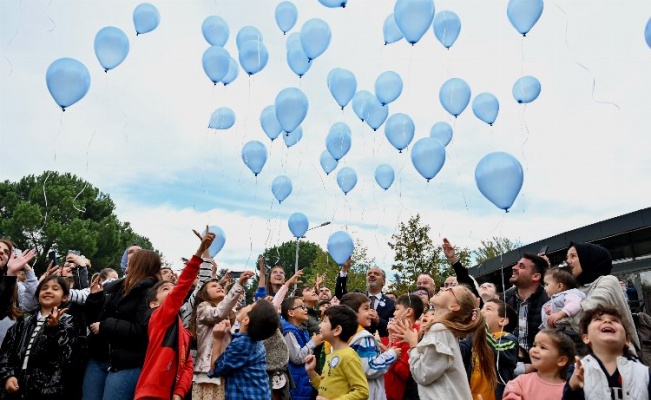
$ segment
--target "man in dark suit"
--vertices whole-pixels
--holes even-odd
[[[388,336],[387,324],[390,318],[392,318],[395,310],[395,302],[382,293],[382,289],[386,282],[386,275],[384,271],[378,267],[371,267],[367,272],[366,280],[367,286],[367,290],[366,294],[370,300],[372,323],[368,330],[373,334],[376,330],[382,338]],[[335,295],[339,300],[347,291],[347,273],[350,266],[350,261],[347,261],[342,267],[336,281],[335,291]]]

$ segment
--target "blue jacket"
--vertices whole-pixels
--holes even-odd
[[[304,364],[295,364],[290,360],[288,363],[288,368],[295,385],[294,389],[290,390],[291,398],[293,400],[309,400],[312,398],[313,388],[309,380]],[[308,332],[287,322],[287,321],[281,318],[283,330],[283,336],[290,332],[295,336],[300,347],[304,347],[310,340]]]

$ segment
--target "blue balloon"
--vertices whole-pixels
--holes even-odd
[[[481,93],[475,97],[472,103],[472,109],[475,116],[484,122],[492,126],[498,114],[499,110],[499,103],[497,97],[490,93]]]
[[[225,235],[223,231],[220,227],[216,226],[209,226],[209,231],[215,234],[215,238],[212,243],[208,250],[211,257],[215,257],[222,249],[224,245],[226,240]],[[206,234],[205,229],[202,233],[202,236]]]
[[[347,4],[347,0],[319,0],[320,3],[325,6],[331,8],[336,8],[340,7],[345,8],[346,4]]]
[[[275,198],[281,203],[291,194],[292,190],[292,182],[287,176],[281,175],[274,179],[271,186],[272,192]]]
[[[46,74],[46,84],[51,95],[57,104],[64,110],[83,98],[89,90],[90,84],[90,75],[88,69],[80,62],[71,58],[62,58],[54,61],[48,68]]]
[[[457,14],[451,11],[446,10],[436,13],[433,22],[433,30],[436,37],[443,46],[448,49],[454,44],[458,37],[461,29],[461,23]]]
[[[358,118],[364,123],[365,117],[365,113],[364,113],[366,102],[369,98],[374,97],[371,93],[365,90],[361,90],[356,93],[353,97],[352,102],[353,109]]]
[[[303,135],[303,131],[301,125],[294,130],[294,131],[287,133],[283,135],[283,139],[285,143],[288,148],[291,147],[297,143],[301,140]]]
[[[327,244],[328,252],[335,262],[336,262],[340,265],[342,265],[351,257],[354,250],[354,243],[352,237],[347,233],[343,231],[337,231],[332,234],[329,238]]]
[[[364,104],[364,116],[363,120],[375,131],[384,123],[388,116],[389,110],[389,106],[387,105],[383,106],[375,95],[371,95]]]
[[[507,15],[510,22],[517,31],[525,37],[526,35],[539,19],[543,11],[544,5],[543,0],[509,0],[507,8]]]
[[[135,28],[137,35],[147,33],[157,28],[160,22],[160,16],[159,12],[155,6],[149,3],[141,3],[134,9],[133,16],[133,20]]]
[[[651,18],[650,18],[647,23],[645,27],[645,31],[644,36],[645,34],[645,40],[649,48],[650,47],[651,49]]]
[[[416,169],[428,182],[438,174],[442,167],[446,158],[444,146],[436,139],[431,137],[427,137],[419,140],[415,143],[411,151],[411,155],[412,163]]]
[[[264,144],[258,141],[249,141],[243,146],[241,155],[242,159],[245,164],[254,174],[256,176],[260,173],[266,163],[267,159],[267,150]]]
[[[337,69],[332,71],[329,75],[327,83],[330,91],[337,103],[341,107],[342,111],[346,105],[350,102],[355,94],[357,87],[357,82],[355,76],[351,71],[344,69]]]
[[[523,169],[520,163],[516,158],[509,154],[504,152],[494,152],[483,157],[479,162],[475,171],[475,180],[478,188],[483,195],[497,207],[506,211],[510,208],[518,195],[523,183]]]
[[[326,139],[326,147],[331,156],[337,161],[344,157],[347,154],[351,147],[352,137],[349,126],[342,122],[336,122],[330,129]]]
[[[299,43],[298,45],[292,45],[292,47],[287,50],[287,62],[291,70],[300,78],[309,70],[312,64]]]
[[[397,25],[407,41],[413,45],[419,41],[432,24],[435,11],[434,0],[397,0],[394,7],[394,17]]]
[[[263,41],[262,33],[256,28],[252,26],[245,26],[239,30],[236,39],[237,48],[241,51],[242,46],[249,40],[256,40],[260,42],[264,42]]]
[[[345,195],[352,190],[355,186],[357,182],[357,174],[352,168],[348,167],[343,167],[345,168],[340,169],[337,175],[337,182],[339,186]]]
[[[403,83],[400,75],[393,71],[386,71],[377,77],[374,87],[377,98],[383,106],[392,102],[400,96],[403,88]]]
[[[329,45],[331,38],[331,32],[330,28],[326,22],[318,18],[307,20],[301,29],[300,36],[301,44],[306,55],[308,56],[309,60],[313,60],[325,52]]]
[[[276,113],[276,117],[282,128],[286,132],[291,132],[297,128],[303,121],[307,113],[309,106],[308,100],[304,93],[299,88],[285,88],[277,96],[274,104]]]
[[[512,93],[515,99],[519,103],[529,103],[537,99],[541,91],[541,85],[539,81],[535,77],[531,76],[525,76],[518,79],[513,86]]]
[[[464,80],[457,78],[452,78],[445,82],[442,86],[439,92],[439,98],[442,105],[450,114],[456,117],[464,111],[470,101],[471,93],[470,87]]]
[[[267,64],[269,56],[266,46],[260,41],[252,40],[248,40],[240,47],[239,56],[239,61],[241,66],[247,73],[250,76],[262,70]]]
[[[202,33],[206,41],[212,46],[217,46],[224,47],[230,35],[230,30],[226,21],[218,16],[214,15],[208,17],[203,21],[201,29],[202,29]]]
[[[292,3],[288,1],[283,1],[276,6],[275,13],[275,20],[277,24],[280,29],[284,34],[293,28],[297,20],[298,13],[296,6]]]
[[[265,107],[261,113],[260,120],[261,126],[265,133],[272,141],[275,140],[282,131],[282,128],[276,118],[275,107],[272,105],[268,105],[270,106]]]
[[[294,32],[287,37],[286,44],[286,49],[288,50],[293,47],[296,46],[300,47],[302,50],[302,46],[300,40],[300,33],[298,32]]]
[[[202,64],[204,71],[211,81],[215,84],[223,79],[229,71],[230,57],[229,53],[222,47],[218,46],[210,46],[204,53],[202,59]]]
[[[94,41],[94,50],[98,60],[106,72],[120,65],[126,58],[129,52],[129,41],[125,33],[116,27],[109,26],[101,29],[97,34]]]
[[[383,26],[383,31],[384,43],[385,45],[393,43],[398,41],[404,38],[403,33],[397,25],[393,13],[390,13],[385,20]]]
[[[234,124],[236,119],[235,115],[232,109],[225,107],[221,107],[214,111],[211,116],[209,124],[209,128],[214,129],[223,130],[231,128]]]
[[[392,167],[386,164],[381,164],[376,168],[375,173],[375,179],[378,185],[385,190],[386,190],[391,186],[394,180],[395,176],[394,171]]]
[[[228,71],[224,77],[221,80],[221,81],[225,87],[226,86],[234,81],[237,77],[239,73],[239,67],[237,61],[236,61],[231,57],[229,57],[229,64]]]
[[[294,213],[289,217],[288,221],[288,225],[291,232],[296,238],[300,238],[304,236],[308,229],[309,223],[307,217],[302,213]]]
[[[388,118],[385,125],[385,134],[390,143],[400,152],[410,144],[413,139],[415,131],[415,126],[412,120],[408,115],[401,113],[397,113]]]
[[[451,142],[453,135],[453,130],[451,126],[446,122],[436,122],[432,127],[430,132],[430,136],[438,140],[445,147]]]
[[[320,158],[320,163],[322,168],[327,175],[333,171],[337,166],[338,165],[338,161],[334,159],[328,150],[324,150]]]

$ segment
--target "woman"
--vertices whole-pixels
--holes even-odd
[[[160,278],[161,261],[158,254],[150,250],[139,250],[131,256],[128,262],[128,274],[125,278],[108,283],[104,286],[100,283],[94,284],[86,301],[86,316],[91,332],[88,341],[89,358],[83,382],[83,400],[128,400],[133,399],[136,386],[145,358],[148,341],[146,313],[149,307],[145,299],[148,291]]]
[[[593,309],[600,305],[608,307],[614,307],[621,311],[623,319],[622,321],[627,332],[631,332],[635,350],[640,349],[640,343],[632,317],[625,298],[621,290],[618,279],[610,274],[612,269],[612,260],[608,250],[600,246],[588,243],[577,243],[571,242],[567,252],[566,261],[569,269],[580,285],[579,289],[586,295],[586,299],[581,302],[581,311],[571,319],[570,323],[574,332],[580,332],[579,323],[585,311]]]

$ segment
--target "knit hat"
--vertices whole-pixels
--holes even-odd
[[[581,284],[587,284],[591,283],[598,278],[610,274],[612,270],[612,259],[608,250],[601,246],[588,243],[577,243],[571,242],[569,247],[575,247],[582,269],[582,273],[577,277],[577,281]]]

